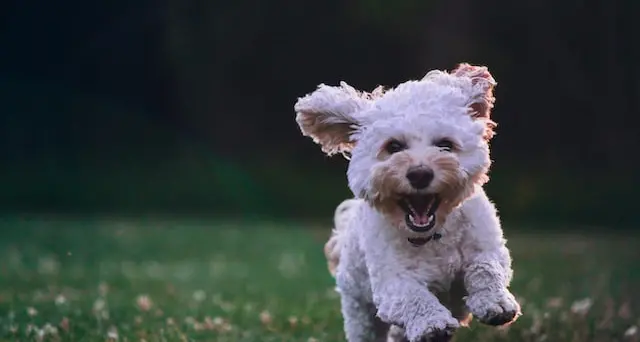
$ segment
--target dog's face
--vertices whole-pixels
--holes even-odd
[[[362,198],[384,215],[393,226],[424,233],[443,221],[447,215],[473,193],[476,185],[486,183],[490,162],[488,141],[492,137],[495,124],[489,117],[493,102],[492,90],[495,82],[486,68],[462,64],[450,74],[438,71],[429,72],[421,81],[410,81],[384,93],[378,90],[371,94],[358,92],[344,83],[339,87],[320,86],[317,91],[299,100],[296,106],[297,120],[304,134],[312,137],[328,155],[339,152],[351,154],[348,172],[349,186],[356,196]]]

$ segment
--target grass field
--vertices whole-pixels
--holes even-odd
[[[7,218],[0,220],[0,341],[344,341],[338,300],[322,254],[322,245],[329,229],[300,224],[250,223],[224,223],[153,219],[119,220],[26,219]],[[640,269],[637,265],[640,237],[577,234],[557,235],[534,235],[507,231],[515,262],[514,293],[522,300],[524,316],[508,329],[497,330],[475,323],[458,334],[455,341],[639,341],[635,326],[640,325]]]

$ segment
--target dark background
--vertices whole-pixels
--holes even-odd
[[[0,11],[0,164],[0,209],[13,213],[216,215],[236,217],[330,218],[335,205],[350,194],[346,185],[346,161],[339,157],[326,158],[310,139],[302,137],[295,123],[293,105],[298,97],[314,90],[318,83],[336,84],[342,80],[367,91],[380,84],[390,86],[423,76],[430,69],[450,69],[462,61],[487,65],[498,82],[494,117],[500,126],[492,144],[494,164],[487,189],[505,219],[527,222],[569,222],[581,225],[631,227],[637,222],[635,195],[638,188],[638,117],[640,110],[640,49],[638,41],[640,2],[632,0],[609,1],[409,0],[336,0],[314,1],[256,0],[211,1],[153,0],[98,2],[70,0],[66,1],[8,1]]]

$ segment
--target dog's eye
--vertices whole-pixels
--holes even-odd
[[[393,154],[401,151],[405,149],[406,149],[406,145],[403,143],[397,140],[393,139],[393,140],[388,141],[385,146],[385,150],[390,154]]]
[[[441,139],[434,142],[434,146],[446,151],[452,151],[454,147],[454,143],[450,140],[445,138],[446,139]]]

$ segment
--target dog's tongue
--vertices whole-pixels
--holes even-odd
[[[410,203],[413,210],[411,215],[414,223],[417,225],[426,225],[430,223],[429,210],[431,206],[433,201],[433,197],[419,196],[415,196],[411,198]]]
[[[429,215],[427,211],[419,213],[414,213],[411,215],[413,219],[413,222],[418,225],[427,225],[429,222]]]

